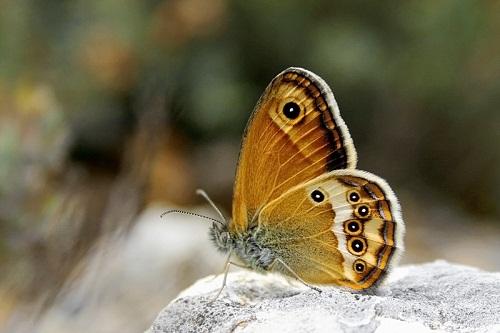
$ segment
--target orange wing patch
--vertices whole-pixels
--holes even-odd
[[[246,129],[241,150],[234,190],[233,217],[230,227],[233,233],[246,230],[250,224],[255,224],[258,212],[268,203],[294,186],[310,180],[329,171],[337,169],[352,168],[356,167],[356,154],[350,135],[340,115],[332,93],[324,81],[313,73],[302,69],[290,68],[279,74],[269,85],[260,99]]]

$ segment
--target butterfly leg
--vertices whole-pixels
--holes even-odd
[[[225,267],[229,264],[240,268],[247,269],[251,269],[251,266],[247,265],[245,265],[230,261],[229,263],[226,261],[223,272],[224,274],[228,268]],[[216,276],[209,280],[211,281],[217,278],[217,274]]]
[[[251,269],[251,266],[247,265],[245,265],[237,263],[231,261],[229,264],[240,268],[247,269]]]
[[[230,260],[232,253],[232,251],[230,251],[225,262],[224,267],[224,273],[223,282],[221,287],[216,295],[214,299],[213,299],[208,303],[212,303],[219,297],[223,290],[226,284],[228,274],[231,261]]]
[[[249,266],[242,265],[231,261],[230,260],[232,253],[232,251],[231,251],[228,256],[225,263],[223,282],[222,285],[214,299],[209,303],[213,303],[219,297],[223,290],[226,285],[227,280],[227,276],[229,271],[230,266],[233,265],[242,268],[248,269],[251,267]]]
[[[299,281],[306,286],[315,291],[321,293],[322,291],[322,290],[305,282],[303,279],[298,276],[298,274],[293,271],[282,259],[278,258],[276,258],[276,262],[277,261],[281,264]]]

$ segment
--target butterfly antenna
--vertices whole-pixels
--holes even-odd
[[[224,223],[216,219],[203,215],[195,213],[179,210],[173,209],[175,210],[169,210],[165,212],[160,215],[160,218],[162,218],[166,215],[174,213],[178,213],[182,214],[189,215],[197,217],[202,218],[209,220],[213,222],[216,222],[222,225],[224,225]]]
[[[206,199],[206,200],[218,214],[224,222],[226,225],[227,223],[227,221],[225,217],[220,210],[210,198],[207,193],[203,190],[202,189],[198,189],[197,188],[196,193]]]

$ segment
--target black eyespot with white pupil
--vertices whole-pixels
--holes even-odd
[[[348,200],[353,203],[357,203],[360,199],[360,194],[355,191],[351,191],[348,195]]]
[[[365,269],[366,266],[365,265],[361,260],[354,262],[354,270],[359,273],[362,273]]]
[[[296,103],[292,102],[289,102],[285,104],[283,108],[283,113],[287,118],[292,120],[297,118],[300,114],[300,108]]]
[[[311,194],[311,196],[312,200],[318,203],[322,202],[325,198],[325,195],[319,190],[314,190]]]
[[[347,247],[348,251],[352,254],[356,256],[363,256],[367,249],[367,245],[366,240],[360,237],[353,237],[349,239]]]
[[[358,239],[356,239],[352,241],[352,250],[357,253],[359,253],[363,251],[364,249],[364,245],[362,241]]]
[[[354,221],[352,221],[348,223],[347,227],[350,232],[355,233],[359,231],[360,230],[360,226],[358,222]]]
[[[355,236],[360,235],[363,231],[363,225],[360,221],[353,219],[354,220],[349,220],[345,222],[344,223],[344,231],[347,235],[351,235]]]
[[[370,212],[370,208],[366,205],[361,205],[357,207],[357,212],[360,217],[366,217],[368,216]]]

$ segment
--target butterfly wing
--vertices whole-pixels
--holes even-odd
[[[381,278],[395,260],[399,251],[403,249],[404,226],[397,199],[390,187],[383,179],[372,174],[358,170],[335,170],[291,189],[265,206],[259,214],[259,238],[261,246],[269,248],[304,281],[315,284],[329,284],[345,286],[355,289],[365,289],[370,287]],[[284,266],[277,263],[276,268],[285,274],[292,275]]]
[[[276,198],[292,187],[335,169],[355,168],[357,160],[356,152],[346,125],[340,116],[338,107],[329,86],[318,76],[306,70],[298,68],[289,68],[275,77],[261,97],[247,125],[242,145],[234,189],[233,210],[233,220],[229,227],[234,233],[248,229],[248,224],[255,223],[258,213],[265,204]]]

